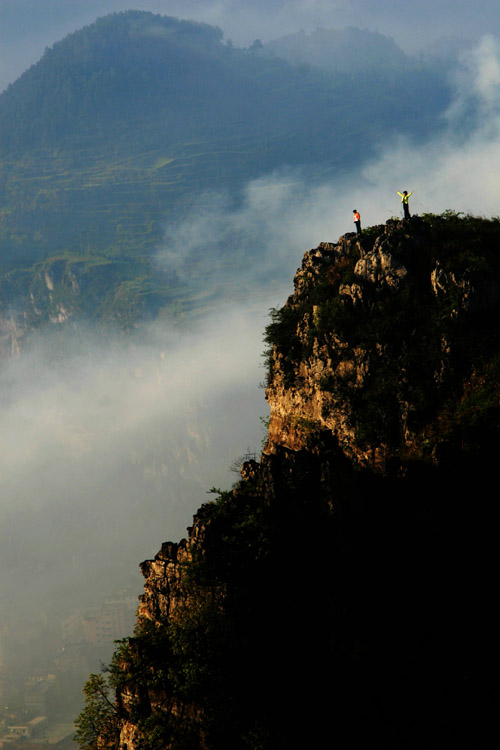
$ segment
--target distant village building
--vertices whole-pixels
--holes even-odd
[[[137,606],[137,598],[127,593],[108,597],[104,601],[100,608],[92,614],[83,618],[83,634],[86,642],[96,646],[105,646],[132,633],[135,622],[135,613]]]
[[[47,717],[43,716],[38,716],[22,724],[9,725],[7,729],[7,734],[0,738],[0,750],[17,750],[17,748],[25,748],[25,750],[38,750],[47,748],[49,745],[48,741],[45,737],[47,726]]]
[[[33,669],[24,673],[23,678],[24,683],[21,702],[16,698],[16,708],[9,713],[10,724],[1,728],[4,736],[0,736],[0,750],[46,750],[56,746],[61,750],[72,750],[72,738],[74,734],[73,715],[68,726],[54,719],[54,702],[57,698],[57,677],[64,673],[82,674],[82,684],[89,671],[89,662],[98,655],[101,647],[112,648],[114,641],[132,634],[135,623],[135,615],[137,607],[137,595],[123,591],[106,597],[100,606],[87,610],[76,610],[67,615],[60,624],[60,640],[51,657],[51,668],[55,673],[51,674]],[[2,662],[7,660],[11,637],[14,644],[22,636],[29,640],[42,632],[46,624],[42,617],[35,621],[23,622],[12,621],[6,626],[0,626],[0,698],[2,698],[2,674],[4,678],[3,687],[3,699],[10,704],[8,666]]]
[[[33,716],[42,715],[46,715],[48,712],[47,693],[54,684],[56,679],[54,675],[48,675],[41,677],[34,676],[25,680],[24,701],[25,710]]]
[[[83,642],[95,646],[106,646],[113,643],[113,641],[131,634],[135,623],[135,614],[137,607],[137,596],[124,592],[106,597],[100,606],[86,611],[76,611],[67,617],[61,624],[61,636],[65,647]]]
[[[72,644],[77,643],[83,640],[82,612],[78,610],[66,617],[61,624],[61,636],[64,644]]]

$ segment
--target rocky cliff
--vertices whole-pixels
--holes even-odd
[[[141,564],[145,582],[136,632],[117,649],[109,677],[114,694],[93,735],[87,728],[100,698],[94,690],[79,721],[81,746],[137,750],[146,748],[267,749],[331,745],[352,749],[375,743],[391,748],[438,747],[456,742],[482,747],[494,696],[486,673],[493,642],[493,607],[496,460],[500,441],[500,222],[448,215],[392,222],[308,251],[295,278],[295,290],[282,309],[274,311],[267,331],[269,375],[267,394],[271,409],[268,441],[260,461],[245,463],[240,483],[199,509],[186,541],[164,544],[155,559]]]
[[[486,404],[496,405],[495,377],[497,338],[493,332],[500,296],[497,223],[451,217],[414,218],[411,223],[391,221],[359,237],[346,235],[335,245],[325,243],[307,253],[295,278],[295,291],[282,310],[274,311],[267,338],[272,345],[268,394],[271,410],[268,452],[281,445],[295,450],[307,446],[310,433],[334,432],[345,455],[356,465],[385,473],[404,468],[408,461],[417,459],[437,465],[445,447],[465,449],[470,431],[490,415]],[[480,434],[471,436],[471,451]]]

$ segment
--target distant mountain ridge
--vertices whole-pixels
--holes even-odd
[[[295,64],[308,64],[330,72],[340,71],[348,73],[358,73],[365,75],[375,72],[387,72],[392,69],[399,68],[411,69],[415,62],[403,52],[392,39],[379,33],[353,27],[343,29],[319,29],[308,34],[302,31],[267,42],[262,48],[262,54],[273,54]]]
[[[333,75],[278,59],[267,59],[255,50],[237,49],[223,42],[220,29],[135,10],[109,15],[59,41],[0,96],[2,171],[0,175],[0,272],[26,270],[50,258],[89,256],[142,267],[141,277],[148,286],[157,270],[149,266],[152,252],[161,240],[164,225],[178,222],[196,197],[208,189],[228,189],[237,205],[243,183],[282,166],[318,167],[327,175],[336,175],[369,157],[379,142],[402,128],[417,137],[434,131],[450,94],[441,73],[418,66],[375,78],[342,72]],[[176,286],[175,274],[169,273],[167,287]],[[252,258],[258,258],[259,248],[252,246]],[[132,274],[139,294],[142,282]],[[107,278],[123,278],[121,271]]]

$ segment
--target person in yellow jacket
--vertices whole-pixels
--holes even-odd
[[[411,218],[409,207],[409,199],[413,192],[412,190],[409,194],[406,190],[402,193],[397,190],[398,195],[401,197],[401,201],[403,205],[404,211],[404,219],[408,219]]]

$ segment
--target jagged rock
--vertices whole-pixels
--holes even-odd
[[[441,264],[437,263],[435,268],[431,271],[431,283],[434,294],[437,296],[441,293],[446,294],[449,288],[450,280],[448,275],[440,265]]]
[[[499,280],[488,274],[476,271],[469,274],[467,278],[459,276],[452,272],[446,273],[438,262],[431,273],[431,283],[433,291],[436,296],[449,294],[454,287],[459,291],[461,299],[460,303],[462,308],[469,311],[477,311],[495,307],[498,303],[500,296]]]
[[[339,288],[339,295],[349,297],[353,304],[355,306],[363,302],[363,298],[362,289],[360,284],[354,283],[352,284],[341,284]]]
[[[241,478],[244,480],[255,478],[259,470],[259,465],[257,461],[251,459],[244,462],[241,467]]]
[[[369,281],[375,284],[384,284],[391,288],[397,288],[402,280],[407,276],[407,268],[394,257],[390,251],[390,246],[386,239],[378,238],[372,251],[365,254],[363,258],[358,261],[354,270],[355,274],[365,281]]]

